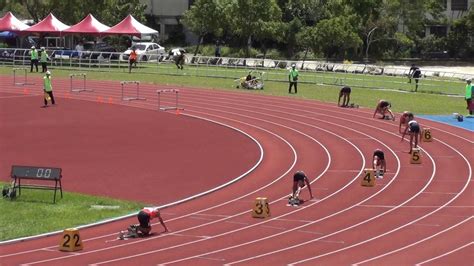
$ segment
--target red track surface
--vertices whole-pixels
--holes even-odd
[[[63,265],[67,264],[152,265],[160,264],[203,265],[240,264],[244,265],[319,264],[332,265],[336,264],[407,265],[422,263],[437,265],[470,265],[474,258],[473,184],[472,180],[473,132],[423,120],[422,124],[431,128],[436,141],[421,144],[424,156],[422,165],[409,164],[408,143],[401,143],[397,123],[371,119],[372,111],[365,109],[340,109],[333,105],[304,100],[256,95],[252,92],[229,92],[180,88],[180,102],[185,109],[184,114],[208,118],[239,128],[259,141],[264,149],[264,159],[258,168],[241,181],[216,192],[189,202],[164,210],[164,216],[172,232],[147,238],[124,241],[113,241],[117,232],[135,220],[130,219],[87,229],[81,231],[85,247],[83,251],[72,253],[57,252],[58,237],[44,238],[17,244],[0,246],[0,258],[5,265],[21,264]],[[307,202],[299,208],[286,207],[286,198],[290,190],[292,173],[297,170],[303,170],[310,175],[317,199]],[[377,146],[385,150],[389,171],[375,188],[360,187],[360,171],[369,166],[372,152]],[[95,89],[94,93],[73,94],[73,98],[94,101],[97,96],[112,97],[113,102],[120,103],[119,82],[88,82]],[[250,211],[253,201],[258,196],[269,197],[272,216],[263,220],[250,218]],[[149,101],[122,104],[147,109],[155,109],[157,98],[154,92],[157,87],[142,85],[142,93]],[[66,88],[67,82],[56,80],[56,88]],[[56,89],[55,95],[66,96],[65,89]],[[14,91],[4,85],[2,91]]]

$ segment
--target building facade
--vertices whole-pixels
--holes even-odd
[[[172,34],[179,32],[184,32],[187,42],[192,42],[195,37],[189,32],[185,28],[184,30],[180,21],[184,12],[189,9],[194,2],[194,0],[140,0],[141,3],[146,5],[147,7],[144,13],[149,16],[156,25],[160,33],[160,40],[166,40],[170,38]]]

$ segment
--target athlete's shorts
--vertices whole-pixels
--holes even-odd
[[[295,173],[295,174],[293,178],[294,182],[300,181],[304,181],[305,175],[303,173],[299,172]]]
[[[409,128],[409,131],[414,133],[418,133],[420,132],[420,128],[418,124],[411,124]]]
[[[419,70],[415,70],[413,74],[413,78],[417,79],[421,77],[421,71]]]
[[[151,227],[150,226],[149,221],[150,223],[150,217],[146,212],[142,211],[140,211],[137,216],[139,223],[140,223],[140,227],[145,228]]]
[[[347,94],[351,93],[351,88],[346,86],[344,87],[340,90],[341,95],[342,94]]]

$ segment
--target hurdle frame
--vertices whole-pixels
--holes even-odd
[[[84,92],[91,92],[95,91],[91,89],[87,89],[86,84],[87,74],[85,73],[71,73],[73,74],[69,74],[70,80],[70,92],[79,92],[77,93]],[[83,78],[83,87],[76,87],[76,89],[73,85],[73,78],[78,76],[82,76]]]
[[[158,110],[164,111],[171,110],[184,110],[184,108],[180,108],[179,105],[179,89],[160,89],[162,90],[157,90],[156,92],[158,95]],[[172,93],[174,92],[175,94],[175,106],[161,106],[161,94],[164,93]]]
[[[140,98],[139,93],[140,87],[139,89],[140,83],[140,81],[121,81],[121,93],[122,101],[142,100],[146,100],[146,98]],[[128,85],[126,84],[136,84],[136,96],[132,96],[126,97],[124,95],[124,85]]]
[[[33,85],[36,83],[28,83],[28,78],[27,80],[28,75],[28,71],[27,68],[13,68],[13,85],[21,85],[19,86],[28,85]],[[24,71],[24,81],[22,82],[17,82],[16,72],[22,70]]]

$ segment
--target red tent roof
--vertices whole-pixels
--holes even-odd
[[[105,31],[111,28],[110,27],[103,24],[96,19],[93,15],[89,14],[80,22],[76,24],[65,30],[64,29],[64,33],[75,33],[94,34],[99,34],[104,31]]]
[[[22,32],[41,33],[60,33],[65,30],[69,28],[69,26],[59,21],[51,12],[48,16],[41,21],[27,29]]]
[[[158,34],[158,31],[157,31],[142,24],[136,20],[133,16],[129,15],[128,16],[116,25],[112,27],[108,30],[104,31],[105,34],[113,34],[134,35],[139,36],[143,34]]]
[[[4,17],[0,18],[0,31],[21,31],[26,29],[30,27],[29,26],[23,23],[14,16],[11,12],[7,12]]]

